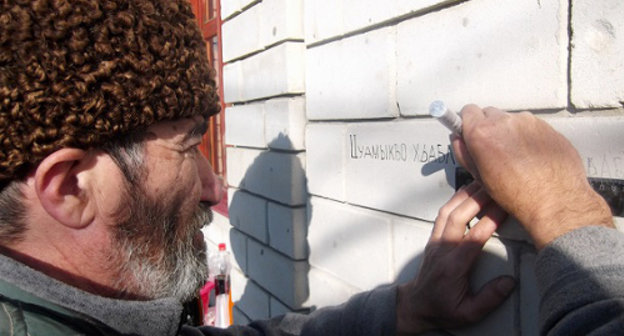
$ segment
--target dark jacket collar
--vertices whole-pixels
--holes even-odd
[[[180,319],[182,312],[182,305],[175,299],[169,298],[146,301],[136,301],[113,299],[103,297],[86,292],[56,280],[7,256],[0,254],[0,280],[6,284],[0,287],[0,294],[12,299],[44,307],[63,314],[67,314],[87,320],[96,321],[124,334],[157,335],[176,335],[180,324]]]

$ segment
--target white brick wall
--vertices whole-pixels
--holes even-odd
[[[224,91],[224,96],[223,98],[225,102],[234,102],[242,100],[242,89],[243,83],[242,66],[242,62],[237,62],[231,63],[224,65],[223,69]]]
[[[335,202],[313,197],[311,201],[310,209],[311,213],[308,240],[310,247],[310,264],[339,278],[361,289],[372,288],[376,285],[392,281],[392,273],[391,260],[392,256],[390,219],[385,216],[359,208],[351,207]]]
[[[443,99],[455,111],[470,102],[515,110],[530,109],[539,113],[577,147],[590,177],[624,179],[623,121],[624,81],[619,74],[624,46],[621,1],[449,0],[313,0],[224,0],[224,58],[229,62],[224,69],[224,99],[230,104],[226,109],[226,135],[230,192],[230,225],[221,220],[204,230],[209,239],[228,239],[237,261],[237,319],[272,317],[289,310],[338,304],[357,292],[383,283],[407,281],[416,276],[437,210],[454,193],[456,164],[448,152],[449,132],[425,115],[433,99]],[[520,283],[510,299],[483,322],[465,329],[447,331],[453,335],[538,334],[538,299],[533,266],[535,253],[527,234],[513,218],[503,225],[487,245],[474,273],[474,290],[500,274],[514,275]]]
[[[561,0],[540,2],[532,0],[499,1],[495,0],[467,1],[454,7],[400,23],[397,27],[397,69],[399,69],[397,85],[397,98],[403,115],[428,115],[428,106],[434,100],[443,99],[451,109],[458,110],[466,103],[471,102],[483,105],[491,105],[506,109],[551,108],[564,108],[567,103],[566,87],[567,49],[567,1]]]
[[[395,96],[396,73],[394,69],[395,59],[395,28],[386,28],[363,35],[350,38],[333,43],[313,48],[307,50],[306,83],[306,105],[308,119],[344,119],[392,117],[398,115]]]
[[[304,36],[303,29],[303,0],[264,0],[262,4],[263,13],[261,15],[260,34],[261,44],[266,47],[283,40],[303,40]]]
[[[223,23],[222,27],[223,39],[230,42],[223,45],[223,60],[227,62],[264,49],[275,43],[286,40],[303,40],[302,0],[265,0]]]
[[[270,316],[270,295],[252,281],[244,281],[244,291],[236,301],[238,302],[238,308],[245,312],[247,315],[251,316],[255,319],[268,319]],[[241,283],[236,283],[241,287]]]
[[[230,106],[225,109],[225,124],[226,128],[225,137],[226,144],[232,145],[249,147],[266,148],[265,135],[265,130],[263,126],[265,122],[265,103],[250,103],[252,104]]]
[[[316,0],[305,2],[306,43],[314,43],[326,39],[340,36],[378,24],[385,21],[436,5],[455,3],[459,0],[421,0],[417,1],[409,0],[388,0],[384,1],[366,0]]]
[[[299,308],[307,296],[308,290],[307,272],[308,266],[305,261],[294,261],[279,253],[253,240],[248,240],[248,271],[249,277],[254,279],[261,287],[270,292],[281,301],[293,309]]]
[[[235,265],[241,272],[246,273],[247,271],[247,236],[240,231],[232,228],[229,232],[230,236],[230,247],[233,253],[233,258],[236,262]]]
[[[306,153],[307,162],[306,163],[307,169],[308,189],[311,194],[327,197],[337,200],[345,201],[345,195],[344,182],[345,178],[344,171],[344,163],[346,156],[345,140],[347,127],[343,124],[311,124],[307,127],[306,136],[306,143],[309,145]]]
[[[305,204],[306,198],[306,183],[304,167],[305,154],[298,154],[229,147],[227,151],[228,173],[228,184],[233,186],[284,204],[295,206]]]
[[[261,1],[262,0],[220,0],[221,10],[221,18],[224,20],[232,16],[232,15],[240,13],[243,9],[253,5]]]
[[[301,96],[291,98],[278,98],[240,105],[227,106],[225,113],[226,118],[225,123],[226,127],[225,138],[226,144],[244,147],[263,148],[269,147],[275,149],[291,151],[300,151],[305,149],[305,127],[306,123],[305,110],[305,100]]]
[[[296,150],[300,151],[305,149],[305,140],[304,140],[306,120],[305,111],[305,99],[301,97],[293,98],[279,98],[266,101],[265,106],[265,141],[270,148],[285,150]]]
[[[449,132],[436,121],[431,119],[394,122],[389,125],[385,122],[367,123],[353,123],[348,126],[347,133],[348,151],[345,164],[346,196],[348,202],[427,220],[434,220],[440,206],[446,202],[454,192],[455,169],[456,165],[454,157],[449,154]]]
[[[256,51],[262,48],[260,41],[260,32],[259,28],[262,17],[261,12],[262,3],[252,7],[248,10],[227,21],[222,24],[222,39],[226,41],[232,41],[229,43],[224,43],[222,50],[223,61],[228,62],[234,59]]]
[[[274,317],[278,316],[283,315],[291,311],[289,308],[273,297],[271,297],[270,300],[270,317]]]
[[[273,202],[269,202],[268,207],[268,226],[270,246],[293,259],[300,260],[306,259],[308,255],[308,251],[306,239],[307,231],[307,220],[305,207],[294,208],[278,204]]]
[[[242,60],[228,64],[224,68],[224,99],[228,103],[253,100],[288,94],[304,93],[304,44],[299,42],[286,42]]]
[[[624,11],[624,2],[616,0],[607,0],[598,2],[586,0],[573,0],[572,26],[573,32],[571,74],[572,72],[571,93],[572,103],[578,107],[584,108],[597,107],[620,107],[624,99],[624,78],[621,73],[624,66],[624,43],[620,40],[624,33],[624,23],[621,18]]]
[[[268,243],[267,210],[267,200],[248,193],[242,190],[230,189],[229,195],[229,214],[230,222],[234,227],[248,235],[253,237],[264,243]]]

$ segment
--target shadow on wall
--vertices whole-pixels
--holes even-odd
[[[280,148],[261,151],[249,167],[239,183],[239,188],[231,196],[229,204],[229,219],[233,227],[230,233],[230,242],[234,257],[249,281],[245,283],[239,300],[234,304],[248,319],[263,319],[282,314],[292,310],[301,310],[301,305],[308,297],[308,258],[306,205],[308,201],[305,173],[300,156],[292,148],[292,144],[287,136],[281,134],[271,142],[268,148]],[[243,286],[234,279],[233,286]]]

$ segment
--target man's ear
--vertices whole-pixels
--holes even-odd
[[[49,215],[59,222],[70,227],[79,228],[86,226],[91,220],[93,215],[89,206],[89,192],[78,176],[91,166],[88,161],[92,158],[86,151],[73,148],[63,148],[49,155],[39,164],[34,173],[36,193],[42,206]]]

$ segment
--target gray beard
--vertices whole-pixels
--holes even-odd
[[[197,205],[191,215],[184,216],[182,205],[185,194],[179,193],[168,204],[150,199],[142,189],[130,195],[120,206],[121,213],[126,213],[125,220],[121,221],[115,229],[115,247],[116,251],[113,264],[119,266],[116,271],[119,276],[115,287],[127,296],[142,299],[152,299],[168,297],[175,297],[181,302],[185,302],[197,295],[200,288],[206,282],[208,274],[205,244],[194,241],[198,230],[212,221],[212,212],[207,204],[201,203]]]

